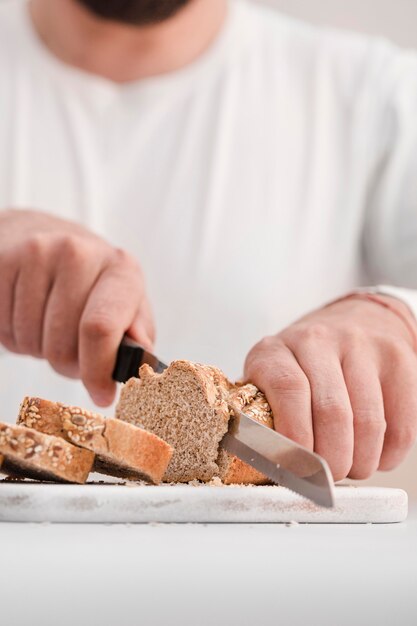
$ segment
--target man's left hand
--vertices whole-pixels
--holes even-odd
[[[245,362],[245,379],[253,383],[265,393],[273,411],[276,430],[323,456],[329,464],[335,480],[341,480],[348,476],[357,479],[367,478],[377,470],[391,470],[399,464],[413,445],[417,437],[417,356],[414,350],[412,337],[407,326],[399,316],[375,302],[352,298],[340,301],[310,314],[278,334],[261,340],[250,352]],[[417,324],[406,306],[396,300],[396,307],[404,307],[403,315],[409,317],[411,324]],[[391,297],[384,296],[388,303]]]

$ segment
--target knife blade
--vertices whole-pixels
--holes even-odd
[[[285,487],[305,497],[323,507],[330,508],[334,506],[333,479],[327,463],[322,457],[280,434],[274,430],[258,422],[230,404],[229,409],[235,417],[230,420],[228,432],[224,436],[220,443],[223,448],[263,474],[275,483]]]
[[[323,458],[255,420],[231,404],[229,408],[233,417],[229,423],[229,429],[219,444],[223,448],[266,476],[273,482],[289,489],[324,507],[334,507],[333,479],[329,467]],[[140,365],[147,363],[158,373],[163,372],[168,366],[128,337],[124,337],[119,347],[112,379],[119,382],[125,382],[133,377],[138,377]]]

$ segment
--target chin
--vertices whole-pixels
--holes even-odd
[[[155,0],[108,0],[104,2],[101,0],[77,0],[77,2],[89,10],[90,12],[103,19],[125,23],[133,25],[143,25],[161,22],[172,17],[181,9],[193,0],[160,0],[156,3]]]

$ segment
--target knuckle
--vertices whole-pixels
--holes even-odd
[[[329,340],[331,337],[331,330],[327,324],[320,322],[314,322],[308,324],[304,326],[300,326],[297,333],[299,340],[310,343],[313,342],[321,342]]]
[[[264,351],[269,352],[270,350],[275,348],[277,342],[277,338],[274,336],[265,336],[256,344],[253,350],[255,351],[266,352]]]
[[[390,362],[392,366],[397,366],[410,358],[410,349],[412,350],[411,346],[404,340],[397,338],[394,340],[390,337],[385,337],[381,339],[383,344],[384,350],[387,354],[389,358]],[[414,359],[414,368],[415,366],[415,357]]]
[[[276,350],[277,344],[277,338],[272,336],[268,336],[263,338],[257,343],[253,346],[248,355],[246,359],[246,363],[248,367],[252,366],[258,368],[259,366],[259,361],[262,362],[265,358],[265,354],[268,354]]]
[[[303,428],[298,425],[293,429],[288,429],[281,434],[295,441],[306,448],[310,450],[314,450],[314,437],[312,429]]]
[[[62,235],[55,240],[55,245],[60,254],[65,258],[65,260],[77,263],[85,261],[91,253],[91,242],[84,241],[80,236],[68,233]]]
[[[359,349],[363,348],[363,346],[369,342],[369,337],[365,330],[357,325],[353,325],[344,331],[345,340],[351,349],[356,346]]]
[[[356,409],[353,415],[355,430],[359,430],[361,434],[370,434],[376,436],[383,434],[386,432],[387,425],[384,416],[383,412],[373,409]]]
[[[51,365],[55,369],[60,370],[70,368],[76,363],[77,359],[76,351],[70,345],[62,344],[55,342],[48,342],[45,347],[43,352],[43,356]]]
[[[82,320],[81,325],[81,333],[91,339],[96,340],[105,339],[111,337],[117,328],[114,320],[110,316],[105,313],[99,313],[97,312]]]
[[[136,258],[126,251],[120,248],[115,248],[112,252],[112,259],[114,264],[124,266],[141,274],[141,269],[139,264]]]
[[[324,427],[331,425],[345,424],[352,420],[352,412],[351,408],[333,396],[327,396],[320,398],[313,401],[313,413],[315,426]]]
[[[310,394],[310,389],[308,381],[305,375],[301,370],[297,371],[284,370],[283,369],[272,366],[266,370],[264,375],[268,387],[273,391],[292,394]]]
[[[70,378],[75,379],[79,378],[79,372],[78,367],[74,364],[70,364],[58,363],[50,362],[50,365],[54,371],[61,375],[67,377],[65,378]]]
[[[32,258],[39,259],[43,258],[48,254],[50,245],[50,238],[46,234],[40,233],[31,235],[24,244],[23,253],[28,255]]]
[[[416,438],[416,428],[411,425],[405,425],[400,428],[388,429],[386,433],[386,443],[389,447],[395,451],[399,450],[404,451],[409,449],[415,444]]]
[[[74,329],[68,326],[63,326],[57,323],[50,323],[45,330],[45,334],[42,338],[41,352],[41,356],[47,360],[56,371],[67,370],[74,367],[78,359],[78,350],[77,341]]]
[[[91,241],[85,240],[80,237],[76,239],[73,239],[71,243],[67,243],[66,251],[66,255],[68,259],[75,265],[84,266],[90,259],[93,254],[96,255],[96,250],[95,246],[93,246]]]

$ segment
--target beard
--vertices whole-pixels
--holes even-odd
[[[143,25],[161,22],[171,17],[180,9],[190,2],[190,0],[76,0],[91,12],[104,19],[121,22],[133,25]]]

